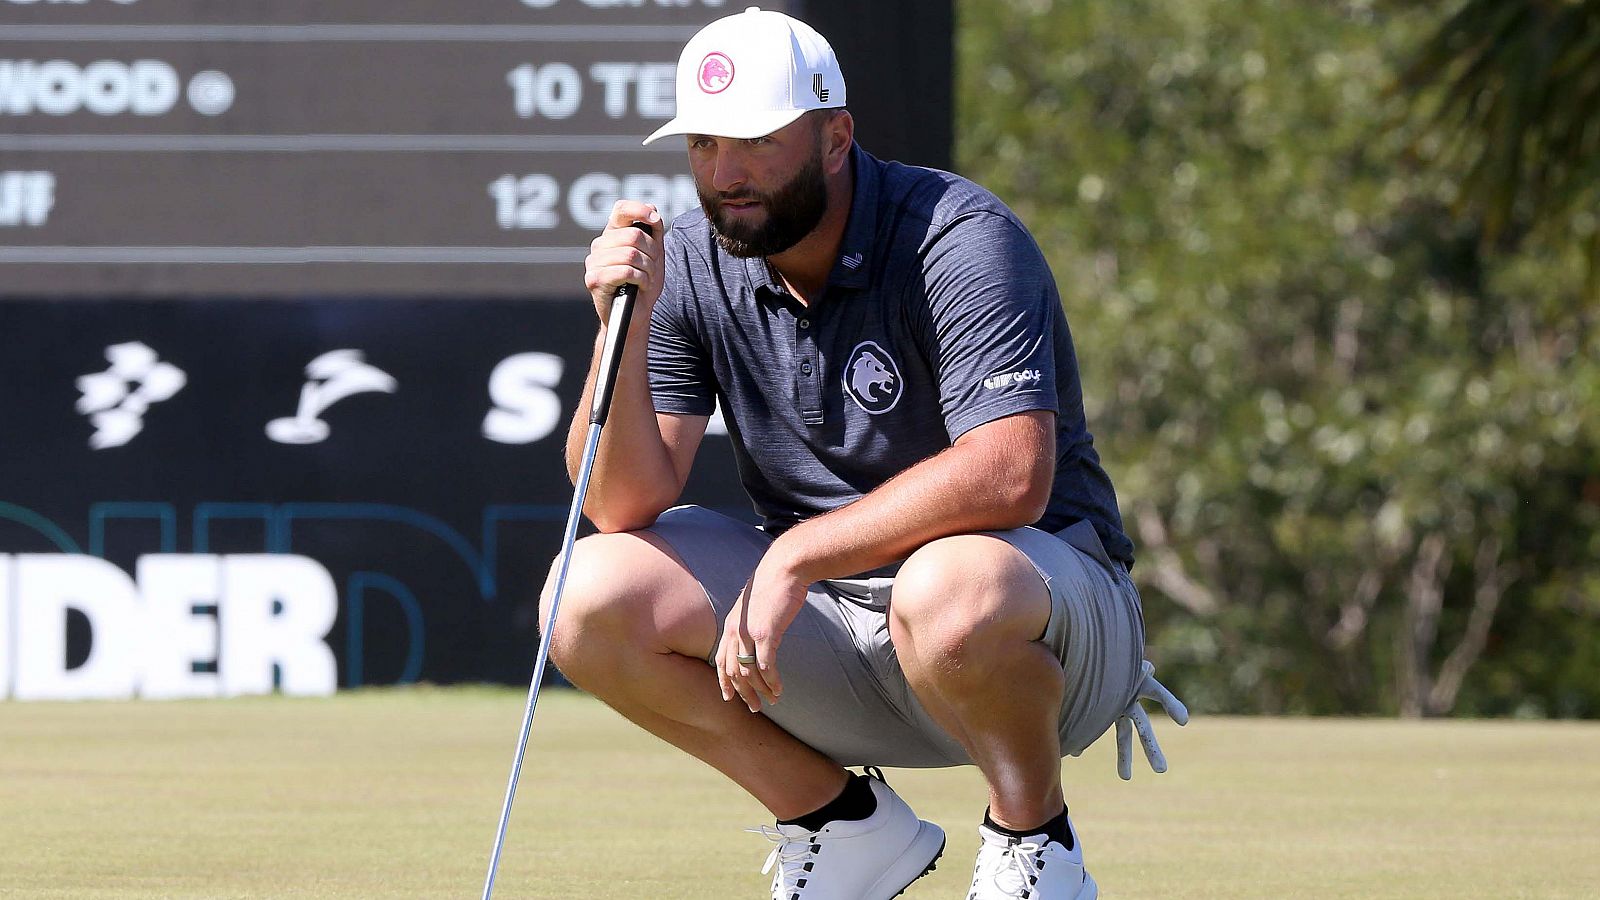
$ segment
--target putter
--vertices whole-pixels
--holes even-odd
[[[516,751],[502,808],[482,896],[484,900],[491,900],[495,879],[542,681],[577,530],[602,428],[608,415],[637,289],[637,285],[625,284],[617,290],[610,312],[607,337],[602,353],[592,398],[587,437],[575,485],[575,493],[566,523],[549,612],[542,631]],[[648,234],[653,232],[647,223],[636,222],[632,225]]]

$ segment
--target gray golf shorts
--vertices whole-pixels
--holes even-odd
[[[892,603],[893,578],[822,581],[811,586],[807,602],[783,638],[778,659],[784,685],[782,701],[762,711],[798,739],[842,764],[899,767],[939,767],[970,764],[968,753],[931,718],[907,684],[890,637],[886,608]],[[986,533],[1012,544],[1030,560],[1049,589],[1052,608],[1047,628],[1039,638],[1062,663],[1068,687],[1058,716],[1063,755],[1081,751],[1107,730],[1134,697],[1141,675],[1145,629],[1138,593],[1124,566],[1109,559],[1092,527],[1084,521],[1055,535],[1029,527]],[[758,528],[701,507],[685,506],[666,511],[649,530],[668,544],[703,587],[716,617],[718,632],[773,538]],[[1026,692],[1030,686],[1018,683],[1008,689]]]

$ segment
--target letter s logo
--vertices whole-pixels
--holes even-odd
[[[507,357],[496,366],[489,379],[489,395],[495,407],[488,412],[482,424],[484,437],[505,444],[528,444],[547,437],[558,425],[561,414],[561,403],[554,390],[559,384],[564,365],[561,358],[550,353],[532,352]]]

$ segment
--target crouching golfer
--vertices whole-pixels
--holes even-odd
[[[683,134],[703,213],[682,214],[663,235],[655,207],[623,200],[588,255],[586,279],[604,330],[611,298],[625,282],[639,285],[638,302],[584,510],[601,532],[576,544],[551,656],[570,679],[649,731],[720,770],[773,813],[773,900],[889,900],[932,867],[946,840],[876,776],[850,774],[843,766],[978,766],[990,790],[969,898],[1089,898],[1097,894],[1065,807],[1059,764],[1115,725],[1138,724],[1156,768],[1163,767],[1137,697],[1159,698],[1179,720],[1187,715],[1143,667],[1143,621],[1114,493],[1087,432],[1074,350],[1057,291],[1041,252],[1017,217],[991,194],[956,175],[880,161],[854,144],[845,83],[829,44],[803,22],[755,8],[710,24],[687,44],[677,68],[677,116],[648,139]],[[703,508],[675,506],[714,407],[720,400],[744,485],[765,525],[755,528]],[[593,370],[567,448],[572,470],[582,456]]]

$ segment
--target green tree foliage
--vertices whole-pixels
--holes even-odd
[[[1450,20],[1451,8],[1278,0],[967,0],[959,5],[957,155],[963,171],[994,189],[1030,223],[1052,262],[1079,345],[1092,423],[1137,543],[1152,657],[1177,691],[1200,710],[1338,713],[1600,715],[1600,300],[1585,285],[1585,249],[1598,228],[1592,206],[1551,210],[1552,224],[1511,245],[1484,240],[1486,208],[1460,202],[1483,156],[1444,154],[1471,126],[1427,114],[1442,106],[1400,78]]]
[[[1464,169],[1462,203],[1482,219],[1485,239],[1494,240],[1530,227],[1564,228],[1573,211],[1588,211],[1592,253],[1600,257],[1600,230],[1593,227],[1592,214],[1600,203],[1600,3],[1595,0],[1464,0],[1418,51],[1400,78],[1400,87],[1420,96],[1416,112],[1426,114],[1433,126],[1423,135],[1422,157]]]

